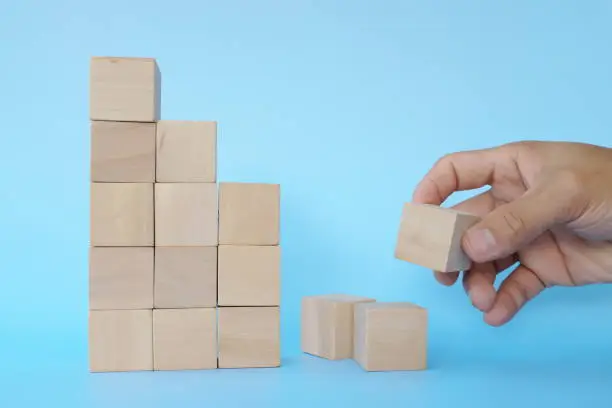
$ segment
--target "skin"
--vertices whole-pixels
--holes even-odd
[[[483,312],[485,322],[493,326],[500,326],[510,321],[523,306],[546,288],[557,286],[575,286],[612,282],[612,149],[587,144],[559,142],[518,142],[487,149],[450,154],[439,160],[420,182],[413,194],[413,202],[441,205],[453,192],[491,186],[487,191],[458,204],[455,208],[482,216],[482,220],[463,235],[462,247],[474,263],[471,269],[463,272],[463,285],[474,306]],[[434,272],[437,280],[448,287],[458,280],[458,273]],[[497,292],[493,286],[497,275],[513,265],[517,266],[502,283]]]

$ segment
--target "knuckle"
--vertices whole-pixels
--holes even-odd
[[[509,231],[511,236],[516,236],[520,235],[524,231],[526,227],[525,222],[522,218],[512,211],[507,211],[509,212],[503,213],[501,218],[503,222],[504,227]]]

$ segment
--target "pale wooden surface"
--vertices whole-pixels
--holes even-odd
[[[174,121],[164,120],[157,123],[157,159],[156,164],[157,168],[156,177],[157,182],[216,182],[217,128],[216,122],[198,121]]]
[[[220,306],[278,306],[280,302],[280,276],[281,250],[279,246],[234,246],[220,245],[218,251],[219,255],[218,274],[218,293]]]
[[[144,371],[153,369],[153,343],[152,334],[153,330],[152,317],[152,310],[116,310],[111,311],[89,311],[89,349],[90,371],[95,372],[101,372]]]
[[[155,137],[156,127],[155,123],[116,122],[106,121],[92,121],[91,126],[91,180],[95,182],[148,182],[153,183],[155,179]]]
[[[428,205],[406,203],[403,210],[394,257],[428,268],[442,272],[450,272],[468,269],[472,263],[461,247],[461,238],[467,229],[478,221],[480,217],[451,209]]]
[[[89,307],[93,310],[136,309],[153,309],[153,301],[154,252],[152,247],[94,247],[90,249],[89,270]]]
[[[341,294],[323,295],[302,297],[301,316],[301,344],[303,352],[320,357],[332,360],[344,359],[353,357],[353,341],[354,307],[356,303],[375,302],[375,299],[364,297]]]
[[[217,185],[213,183],[155,183],[155,234],[157,246],[214,246],[218,244],[218,212]]]
[[[161,75],[155,59],[147,58],[101,57],[92,57],[90,65],[90,120],[97,120],[140,122],[153,122],[158,120],[160,115]]]
[[[91,246],[154,246],[153,183],[91,183],[90,237]]]
[[[217,313],[215,308],[192,308],[190,309],[157,309],[153,311],[154,370],[184,370],[217,369]]]
[[[159,247],[155,248],[155,292],[154,302],[156,308],[192,308],[215,307],[217,303],[217,247]]]
[[[276,184],[250,183],[220,183],[219,190],[219,243],[229,245],[279,245],[280,206],[280,186]]]
[[[218,311],[219,325],[218,329],[219,347],[219,368],[251,368],[274,367],[280,366],[280,307],[220,307]]]
[[[427,368],[427,331],[428,323],[427,310],[411,303],[380,303],[363,303],[355,306],[355,321],[354,342],[355,360],[367,371],[400,371],[423,370]]]

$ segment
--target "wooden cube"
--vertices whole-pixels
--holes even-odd
[[[116,122],[102,121],[93,121],[91,125],[91,180],[95,182],[148,182],[153,183],[155,179],[155,123]]]
[[[251,368],[278,367],[280,363],[280,312],[279,307],[220,307],[218,311],[219,324],[218,328],[219,350],[219,368]]]
[[[219,189],[219,243],[227,245],[278,245],[279,241],[280,205],[280,186],[276,184],[248,183],[221,183]]]
[[[463,251],[461,245],[462,236],[470,227],[480,220],[478,216],[446,208],[430,205],[418,205],[407,203],[404,207],[394,256],[399,259],[441,272],[451,272],[469,269],[471,261]]]
[[[359,303],[375,302],[375,299],[357,296],[339,294],[337,295],[329,295],[309,296],[302,299],[301,335],[302,351],[309,354],[331,360],[353,358],[354,306]]]
[[[90,119],[104,121],[154,122],[160,119],[161,89],[161,75],[155,59],[149,58],[100,57],[92,57],[90,68]]]
[[[217,313],[215,308],[194,308],[192,309],[157,309],[153,311],[154,370],[182,370],[217,369]]]
[[[355,306],[354,352],[356,361],[367,371],[398,371],[421,370],[426,369],[427,359],[427,310],[411,303],[360,303]]]
[[[152,247],[92,247],[90,251],[89,284],[89,304],[91,310],[147,309],[153,309],[154,252]]]
[[[155,247],[155,308],[168,308],[172,309],[185,308],[217,307],[217,247]]]
[[[219,246],[218,283],[219,306],[278,306],[280,302],[280,273],[281,251],[279,246],[231,246],[224,245]]]
[[[216,122],[193,121],[174,121],[164,120],[157,123],[157,169],[156,178],[158,182],[216,182],[217,127]]]
[[[218,212],[217,187],[215,183],[155,183],[155,234],[157,246],[214,246],[218,244]]]
[[[89,349],[90,371],[95,372],[147,371],[153,369],[152,310],[106,310],[102,311],[89,311]]]
[[[91,246],[154,246],[153,183],[91,183],[91,227],[90,232]]]

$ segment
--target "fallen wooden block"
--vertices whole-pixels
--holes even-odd
[[[174,121],[164,120],[157,123],[157,144],[156,181],[161,182],[216,182],[217,122],[193,121]]]
[[[106,310],[102,311],[89,311],[89,349],[90,371],[95,372],[149,371],[153,369],[152,310]]]
[[[218,249],[218,288],[219,306],[278,306],[280,302],[280,275],[281,251],[279,246],[239,246],[221,245]]]
[[[365,371],[395,371],[422,370],[426,369],[427,359],[427,310],[411,303],[360,303],[355,306],[354,358]]]
[[[217,369],[217,317],[215,308],[191,308],[189,309],[158,309],[153,312],[154,370],[184,370]]]
[[[155,247],[155,276],[154,303],[156,309],[200,308],[213,307],[217,306],[217,247],[159,247]]]
[[[217,189],[216,183],[155,183],[155,234],[157,246],[216,246],[218,242],[218,212]]]
[[[152,247],[94,247],[90,249],[89,276],[89,305],[91,310],[151,309],[153,308],[154,251]]]
[[[359,303],[374,302],[376,300],[364,297],[338,294],[339,295],[328,295],[310,296],[302,298],[301,323],[301,334],[302,352],[332,360],[353,358],[354,306]]]
[[[91,183],[91,217],[90,234],[91,246],[154,246],[153,183]]]
[[[466,270],[471,266],[471,261],[461,248],[461,240],[463,235],[469,228],[480,220],[478,216],[446,208],[430,205],[420,205],[408,203],[404,207],[395,252],[395,257],[439,272],[450,272]]]
[[[275,367],[280,366],[280,312],[279,307],[220,307],[218,311],[219,368],[252,368]]]
[[[280,204],[280,186],[276,184],[250,183],[220,183],[219,190],[219,244],[228,245],[279,245]]]
[[[155,59],[149,58],[102,57],[92,57],[90,67],[90,119],[102,121],[154,122],[160,119],[161,87],[161,75]]]
[[[155,137],[156,127],[155,123],[112,122],[108,121],[93,121],[91,125],[91,181],[98,182],[148,182],[153,183],[155,179]]]

